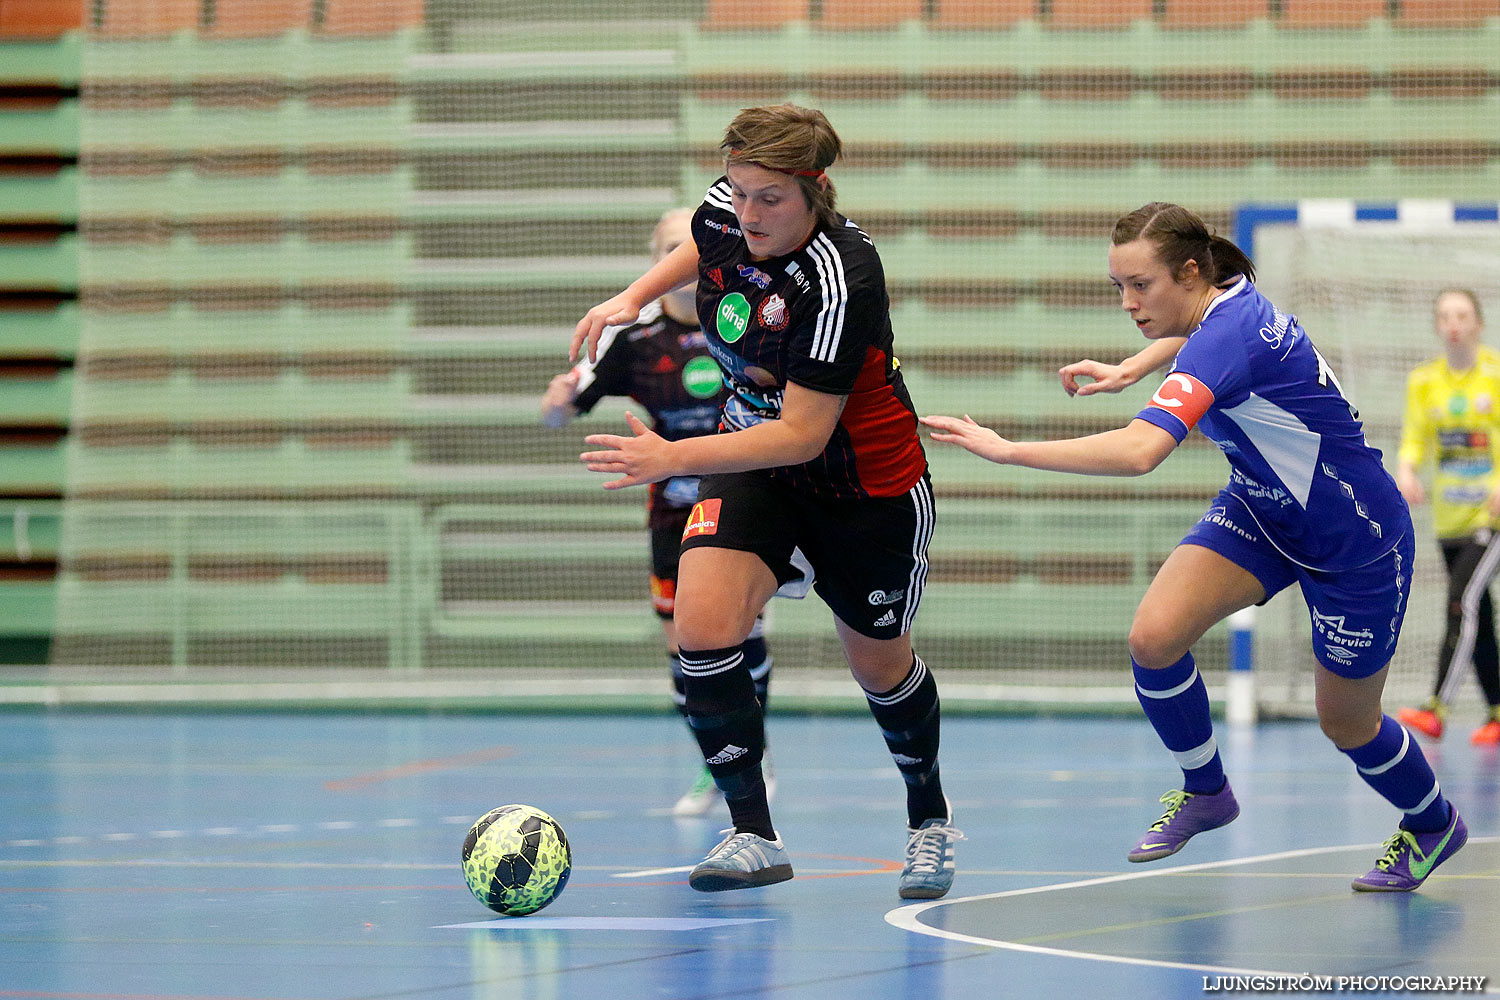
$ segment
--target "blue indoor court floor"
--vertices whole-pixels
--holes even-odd
[[[705,896],[687,888],[685,871],[717,841],[726,816],[677,821],[667,808],[695,774],[694,748],[676,716],[412,714],[10,712],[0,716],[0,1000],[388,1000],[715,998],[1204,997],[1235,976],[1296,975],[1339,977],[1398,977],[1356,995],[1413,995],[1414,977],[1483,977],[1492,993],[1500,978],[1500,760],[1466,742],[1467,727],[1428,750],[1445,789],[1466,815],[1472,841],[1416,894],[1353,894],[1347,881],[1368,869],[1398,819],[1309,722],[1281,722],[1219,735],[1243,814],[1230,827],[1197,837],[1180,855],[1149,865],[1128,865],[1124,852],[1162,810],[1157,799],[1179,776],[1143,718],[950,718],[944,722],[944,777],[964,840],[953,893],[937,903],[903,904],[895,890],[905,831],[901,783],[868,716],[776,716],[768,721],[779,785],[773,810],[798,875],[785,885]],[[529,918],[500,918],[472,899],[457,861],[466,827],[489,808],[510,802],[536,804],[562,821],[575,851],[572,881],[554,905]]]

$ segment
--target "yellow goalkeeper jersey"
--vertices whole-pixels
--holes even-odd
[[[1490,525],[1485,503],[1500,481],[1496,473],[1500,441],[1500,351],[1481,346],[1474,367],[1457,373],[1450,368],[1445,357],[1437,357],[1413,369],[1407,380],[1406,405],[1399,456],[1419,470],[1431,460],[1434,472],[1428,496],[1433,508],[1436,535],[1440,538],[1464,537]]]

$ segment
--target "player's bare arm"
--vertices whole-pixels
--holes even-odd
[[[544,426],[551,428],[560,428],[578,415],[577,408],[572,404],[578,393],[579,373],[575,368],[555,376],[550,380],[549,385],[542,398],[540,406],[540,419]]]
[[[570,345],[569,360],[576,363],[585,344],[587,357],[591,362],[597,360],[597,345],[600,337],[606,327],[634,322],[645,305],[696,279],[698,263],[697,245],[687,240],[674,249],[622,292],[589,310],[576,326]]]
[[[1012,442],[973,421],[971,417],[925,416],[920,421],[934,430],[931,436],[934,441],[955,444],[989,461],[1043,470],[1101,476],[1138,476],[1154,470],[1175,449],[1177,442],[1167,431],[1139,418],[1123,428],[1084,437],[1056,441]]]
[[[1413,463],[1403,459],[1399,461],[1397,471],[1394,477],[1399,490],[1410,505],[1415,506],[1425,503],[1426,498],[1419,474]],[[1493,512],[1496,508],[1496,499],[1493,493],[1491,499],[1491,508]]]
[[[1154,341],[1141,351],[1117,364],[1109,364],[1086,359],[1065,366],[1058,371],[1062,385],[1069,395],[1086,396],[1102,392],[1117,393],[1171,362],[1186,341],[1185,337],[1172,337]],[[1079,383],[1078,378],[1085,378],[1092,381]]]
[[[735,472],[800,464],[816,458],[828,444],[847,397],[810,390],[794,383],[785,388],[780,419],[766,421],[749,428],[730,433],[666,441],[628,412],[625,417],[633,436],[598,434],[588,436],[584,442],[605,450],[581,453],[580,459],[590,471],[619,474],[621,478],[605,484],[605,489],[618,489],[655,482],[673,476]]]

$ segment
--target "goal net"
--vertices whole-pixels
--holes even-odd
[[[1385,455],[1387,468],[1394,472],[1401,431],[1407,374],[1418,364],[1443,352],[1433,326],[1433,302],[1440,289],[1455,287],[1473,290],[1483,307],[1500,301],[1500,225],[1494,222],[1494,205],[1473,214],[1492,221],[1467,221],[1449,205],[1407,205],[1411,218],[1356,222],[1354,203],[1305,205],[1298,222],[1259,227],[1253,239],[1262,290],[1286,311],[1296,315],[1335,371],[1346,394],[1362,415],[1367,439]],[[1417,704],[1430,695],[1446,620],[1446,577],[1434,534],[1430,508],[1413,508],[1417,552],[1411,601],[1387,685],[1387,705]],[[1312,707],[1310,627],[1305,606],[1294,588],[1272,601],[1257,618],[1255,664],[1261,697],[1268,705],[1306,712]],[[1465,681],[1462,701],[1482,704],[1476,683]],[[1393,205],[1371,215],[1398,215]]]

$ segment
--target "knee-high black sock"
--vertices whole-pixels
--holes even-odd
[[[767,839],[775,839],[761,768],[765,742],[762,711],[740,647],[710,650],[680,650],[688,720],[717,786],[723,791],[736,831],[755,833]]]
[[[764,710],[767,705],[774,661],[764,637],[752,634],[740,647],[744,660],[753,681],[757,699]],[[668,652],[667,657],[672,680],[674,705],[683,717],[687,717],[685,687],[679,654]]]
[[[740,648],[754,685],[756,696],[764,712],[768,703],[769,691],[774,661],[764,637],[752,634]],[[686,689],[679,654],[669,652],[667,656],[672,681],[674,706],[683,718],[687,720]]]
[[[909,825],[914,828],[930,818],[949,818],[948,807],[940,782],[938,759],[940,719],[940,703],[935,681],[921,658],[914,655],[911,669],[902,682],[890,691],[881,693],[865,692],[870,709],[880,728],[894,760],[906,784]]]

